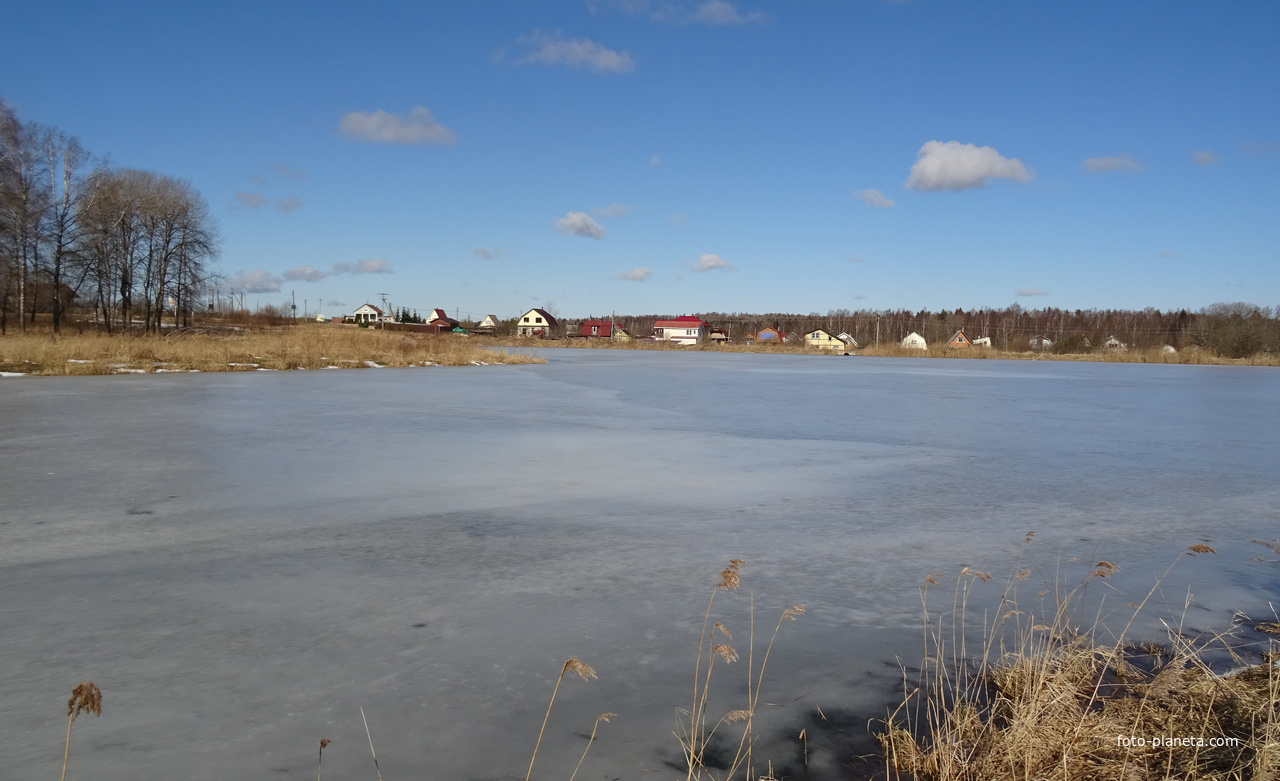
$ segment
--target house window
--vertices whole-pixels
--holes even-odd
[[[543,323],[543,321],[541,317],[536,317],[535,319],[536,323],[540,323],[539,324]]]
[[[598,334],[599,330],[598,326],[592,326],[591,328],[591,332],[593,335]]]
[[[524,317],[523,320],[524,323],[528,323],[529,322],[529,318],[528,317]]]

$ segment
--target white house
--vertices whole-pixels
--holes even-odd
[[[709,325],[696,316],[683,316],[676,318],[655,321],[653,336],[656,341],[667,341],[680,345],[692,345],[701,344],[707,331]]]
[[[979,347],[983,347],[990,348],[992,345],[991,338],[985,336],[972,340],[972,345]]]
[[[915,332],[910,332],[902,341],[900,346],[904,349],[912,349],[927,350],[927,345],[926,340],[919,334]]]
[[[365,304],[355,310],[351,317],[356,323],[367,323],[382,322],[386,317],[383,311],[377,307],[365,302]]]
[[[860,345],[853,336],[846,332],[843,332],[837,336],[837,339],[843,341],[848,348],[855,349],[859,349]]]
[[[493,330],[498,328],[500,324],[496,316],[491,314],[487,314],[477,327],[477,330]]]
[[[1127,345],[1112,335],[1104,343],[1104,347],[1113,350],[1127,350]]]
[[[556,318],[546,311],[539,308],[534,308],[525,313],[517,322],[517,335],[523,337],[529,337],[546,338],[552,336],[552,331],[558,324]]]

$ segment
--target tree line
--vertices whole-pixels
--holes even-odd
[[[708,312],[695,314],[712,326],[725,329],[736,342],[769,326],[797,337],[821,328],[834,335],[848,333],[862,346],[895,344],[912,331],[920,334],[931,344],[945,344],[956,331],[963,331],[970,340],[988,336],[994,348],[1011,351],[1032,350],[1031,340],[1041,336],[1051,342],[1050,352],[1079,353],[1104,349],[1105,340],[1114,337],[1133,349],[1199,347],[1228,358],[1241,358],[1260,353],[1280,352],[1280,309],[1245,303],[1217,303],[1198,311],[1122,310],[1025,309],[1017,304],[1002,309],[952,310],[863,310],[835,309],[823,314]],[[655,321],[672,315],[618,315],[611,318],[634,336],[650,335]],[[576,333],[579,319],[564,322],[566,333]],[[610,316],[585,318],[610,320]]]
[[[0,99],[0,333],[6,333],[14,318],[20,331],[35,322],[37,313],[50,313],[54,332],[60,331],[72,302],[93,312],[97,325],[110,333],[140,325],[144,331],[158,331],[167,313],[175,325],[186,325],[212,274],[210,265],[218,253],[219,230],[202,195],[187,181],[141,170],[115,168],[90,154],[73,135],[40,123],[23,121]]]

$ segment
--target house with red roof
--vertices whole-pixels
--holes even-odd
[[[677,318],[657,320],[654,324],[653,339],[660,341],[667,341],[681,345],[692,345],[701,344],[706,335],[709,325],[696,316],[683,316]]]

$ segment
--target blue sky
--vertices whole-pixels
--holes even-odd
[[[249,302],[280,303],[291,293],[336,315],[386,292],[394,305],[509,317],[551,301],[561,315],[963,307],[1198,308],[1220,300],[1280,305],[1280,4],[1273,2],[1089,2],[566,0],[562,2],[302,3],[46,2],[10,8],[0,35],[0,94],[23,118],[59,126],[114,164],[189,179],[209,201],[224,236],[218,267]]]

